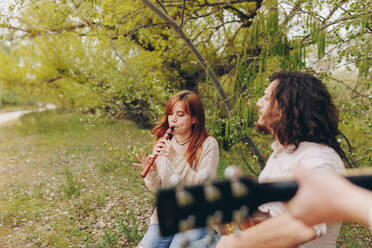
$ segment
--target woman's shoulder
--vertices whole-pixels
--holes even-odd
[[[203,143],[203,147],[208,146],[213,146],[218,148],[218,143],[216,139],[212,136],[209,135],[205,140]]]

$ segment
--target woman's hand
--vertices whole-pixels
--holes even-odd
[[[142,169],[142,170],[146,168],[152,159],[153,155],[154,154],[152,154],[148,156],[147,157],[143,150],[144,149],[140,149],[140,151],[141,155],[137,154],[136,155],[137,159],[141,162],[139,163],[133,163],[133,165],[138,167]],[[154,164],[150,170],[155,169],[156,164],[154,162]]]
[[[174,159],[177,154],[175,150],[169,140],[163,139],[161,139],[157,144],[155,147],[155,154],[157,154],[161,156],[163,156],[167,158],[171,161]]]

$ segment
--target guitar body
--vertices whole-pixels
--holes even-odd
[[[233,234],[234,233],[236,229],[241,230],[245,230],[270,218],[270,216],[266,213],[265,213],[258,210],[246,219],[241,221],[239,224],[232,222],[221,224],[216,226],[216,228],[215,228],[220,236],[225,235]]]

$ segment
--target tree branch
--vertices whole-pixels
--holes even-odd
[[[208,73],[211,78],[213,83],[217,89],[222,99],[224,104],[227,111],[227,112],[231,112],[232,106],[216,75],[213,70],[209,65],[208,63],[201,54],[191,41],[185,34],[182,30],[179,25],[177,25],[173,19],[172,19],[166,14],[156,7],[153,3],[148,0],[141,0],[144,4],[144,5],[148,6],[151,10],[170,25],[186,44],[191,50],[204,70]]]
[[[180,24],[181,30],[183,25],[184,19],[184,12],[185,10],[186,0],[183,0],[182,11],[181,18],[181,22]]]
[[[297,13],[300,8],[302,3],[306,1],[304,0],[300,0],[296,2],[293,8],[289,14],[286,18],[280,25],[278,30],[282,30],[294,17]],[[275,34],[274,37],[276,36]]]
[[[357,91],[348,85],[343,81],[333,77],[328,77],[331,79],[341,84],[349,90],[353,92],[355,94],[359,96],[364,98],[369,99],[369,96],[361,93]]]
[[[163,10],[165,14],[169,15],[168,14],[168,13],[166,9],[163,5],[159,0],[156,0],[156,1],[160,6]]]
[[[258,173],[254,170],[253,169],[250,165],[246,159],[242,150],[242,148],[239,148],[239,152],[243,160],[243,161],[248,168],[251,173],[256,176],[260,175],[258,174],[260,173]]]
[[[252,2],[256,2],[258,0],[237,0],[233,1],[219,2],[214,3],[210,3],[206,1],[203,1],[206,3],[202,4],[197,4],[189,3],[188,5],[191,7],[208,7],[219,6],[223,6],[231,4],[246,3]],[[172,5],[170,4],[165,6],[170,7],[177,7],[181,4],[176,4]],[[167,2],[169,2],[168,0]]]

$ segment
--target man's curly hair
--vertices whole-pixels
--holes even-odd
[[[270,81],[279,80],[279,82],[272,92],[272,96],[275,101],[271,101],[272,108],[279,108],[280,117],[271,124],[275,136],[281,144],[286,145],[293,144],[297,148],[300,142],[306,141],[318,143],[327,145],[333,148],[340,156],[344,160],[348,162],[348,160],[336,137],[340,132],[338,128],[339,118],[338,111],[332,101],[331,96],[327,89],[319,79],[309,74],[298,72],[275,72],[270,77]]]

